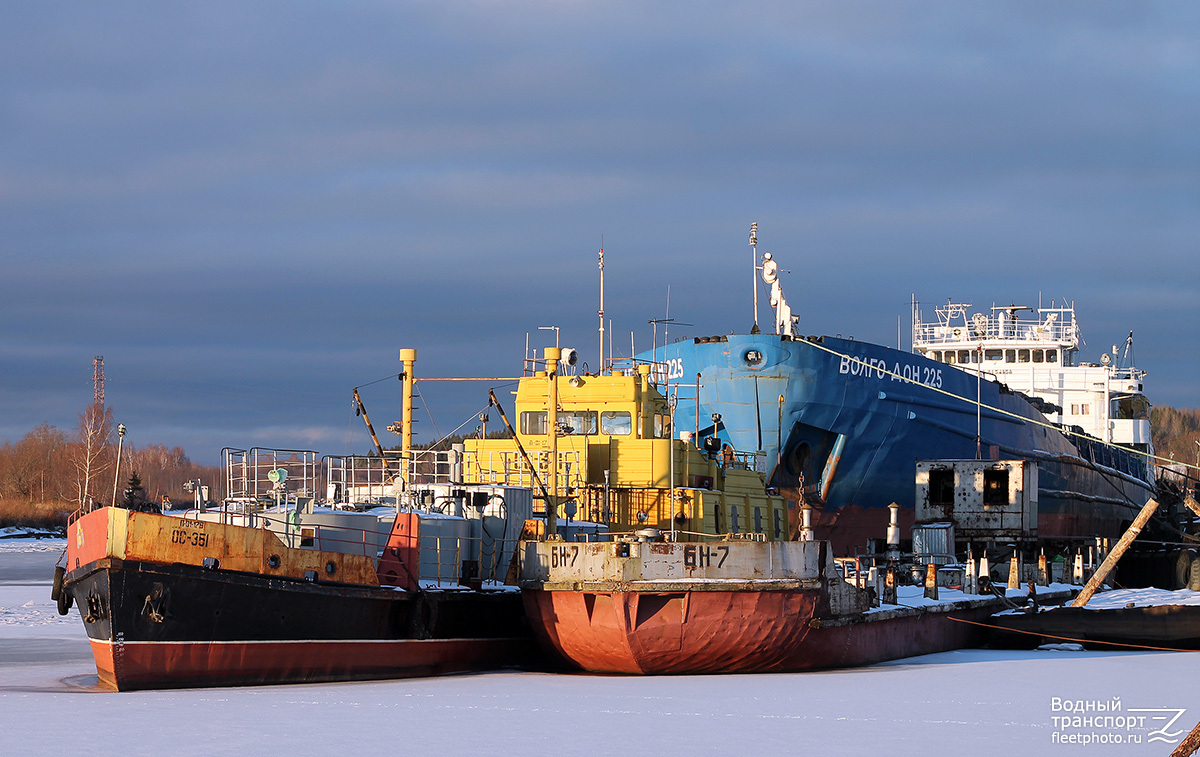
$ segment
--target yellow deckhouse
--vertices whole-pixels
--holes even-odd
[[[559,516],[607,524],[613,532],[652,527],[675,532],[679,540],[694,540],[704,535],[755,534],[768,540],[788,540],[793,530],[784,498],[767,494],[763,474],[754,469],[754,457],[709,443],[710,451],[701,450],[692,440],[673,439],[670,403],[650,379],[651,366],[642,364],[629,371],[614,371],[607,375],[558,376],[559,349],[547,348],[542,369],[520,380],[516,394],[515,438],[466,440],[462,471],[464,483],[533,486],[539,512],[545,513],[545,495],[553,496]],[[532,465],[542,485],[529,474]]]

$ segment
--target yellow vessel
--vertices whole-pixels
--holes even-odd
[[[652,382],[652,367],[645,363],[604,375],[559,375],[560,350],[548,347],[535,373],[520,379],[515,400],[514,438],[466,440],[462,471],[463,483],[498,484],[534,487],[536,512],[545,513],[547,496],[561,515],[607,525],[612,532],[651,528],[674,532],[678,541],[695,541],[706,535],[740,534],[763,540],[789,540],[796,528],[796,517],[784,499],[766,492],[764,474],[755,468],[756,456],[711,443],[703,450],[692,432],[674,433],[667,387]]]

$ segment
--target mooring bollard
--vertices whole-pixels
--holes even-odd
[[[896,569],[894,565],[889,565],[885,572],[884,587],[882,604],[897,605],[897,585]]]
[[[1019,589],[1021,585],[1019,571],[1019,563],[1017,554],[1014,552],[1010,559],[1008,580],[1007,585],[1007,589]]]
[[[1084,581],[1084,566],[1082,550],[1077,550],[1074,557],[1073,566],[1072,583],[1076,585],[1083,585]]]
[[[938,599],[937,570],[939,569],[935,563],[931,562],[926,565],[924,597],[936,600]]]
[[[1039,555],[1038,562],[1038,567],[1037,584],[1043,586],[1049,586],[1051,582],[1048,570],[1047,558],[1043,549]]]
[[[900,540],[899,535],[898,516],[899,506],[895,501],[888,506],[889,510],[889,523],[886,533],[886,557],[890,564],[899,560],[900,556],[899,545]]]

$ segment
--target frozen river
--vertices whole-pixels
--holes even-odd
[[[0,542],[0,750],[5,754],[55,754],[80,751],[102,755],[324,754],[373,753],[402,755],[801,754],[865,755],[994,754],[1015,746],[1029,755],[1086,754],[1166,755],[1200,717],[1199,653],[963,650],[845,671],[792,674],[645,678],[505,672],[383,682],[116,693],[100,690],[78,611],[62,619],[49,598],[52,567],[62,546],[61,542]],[[1090,718],[1087,727],[1063,722],[1063,718]],[[1119,700],[1120,711],[1091,709]]]

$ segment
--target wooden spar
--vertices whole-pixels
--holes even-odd
[[[1151,497],[1147,502],[1128,529],[1120,538],[1109,554],[1105,558],[1082,591],[1072,603],[1071,607],[1082,607],[1087,603],[1115,566],[1119,559],[1140,533],[1142,529],[1157,508],[1159,503]]]
[[[1196,515],[1200,517],[1200,505],[1192,496],[1186,496],[1183,501],[1186,506]]]
[[[1170,755],[1170,757],[1190,757],[1200,749],[1200,724],[1199,722]]]

